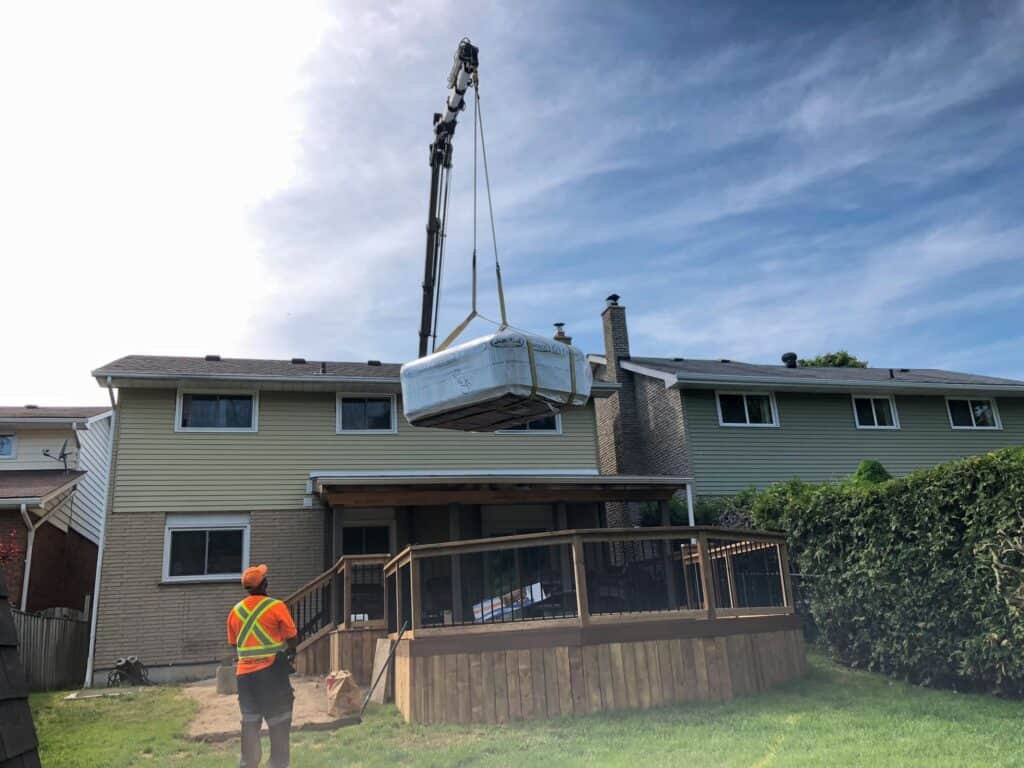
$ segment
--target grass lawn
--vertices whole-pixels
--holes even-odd
[[[326,733],[294,734],[292,764],[298,768],[345,765],[352,766],[551,766],[675,766],[687,764],[718,766],[1017,766],[1024,765],[1024,703],[915,688],[866,673],[852,672],[812,655],[810,676],[760,696],[718,705],[689,705],[642,712],[561,719],[501,727],[407,726],[391,706],[373,710],[363,725]],[[60,694],[39,694],[32,699],[43,764],[51,768],[177,765],[199,768],[237,765],[237,741],[221,745],[192,744],[179,738],[193,706],[175,687],[165,687],[124,698],[63,702]]]

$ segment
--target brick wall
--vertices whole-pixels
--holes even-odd
[[[95,663],[98,669],[109,668],[116,657],[137,654],[147,666],[206,663],[225,658],[231,653],[225,637],[226,614],[245,593],[236,582],[161,584],[163,558],[165,515],[157,513],[113,514],[109,521],[100,597]],[[324,523],[321,509],[299,509],[251,513],[250,562],[268,564],[271,595],[282,598],[322,571]]]
[[[98,547],[72,529],[66,533],[49,523],[44,523],[36,532],[33,550],[33,560],[27,609],[32,612],[54,607],[64,607],[80,610],[84,608],[86,596],[93,592]],[[24,566],[24,557],[27,547],[27,531],[18,511],[6,510],[0,512],[0,535],[5,543],[12,532],[22,556],[15,561],[5,562],[4,567],[12,603],[20,606]]]

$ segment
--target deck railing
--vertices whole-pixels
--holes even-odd
[[[407,622],[413,631],[478,626],[523,626],[531,622],[558,621],[580,626],[626,618],[665,617],[709,618],[793,613],[786,546],[782,534],[704,527],[653,527],[649,528],[572,530],[410,546],[384,565],[387,627],[392,632]]]
[[[383,567],[391,557],[387,555],[348,555],[342,557],[331,567],[284,599],[296,623],[300,643],[328,628],[377,628],[385,626],[385,601]]]

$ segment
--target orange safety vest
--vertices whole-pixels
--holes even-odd
[[[287,648],[285,640],[296,635],[295,627],[287,608],[281,601],[265,596],[250,596],[234,606],[228,621],[229,642],[233,634],[239,664],[238,673],[257,671],[272,664],[275,656]],[[253,597],[258,598],[256,602],[252,602]]]

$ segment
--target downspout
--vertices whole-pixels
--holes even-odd
[[[694,501],[693,492],[693,485],[691,481],[686,484],[686,494],[688,517],[689,526],[695,526]]]
[[[28,514],[26,502],[20,505],[20,513],[27,530],[27,545],[22,584],[22,590],[20,604],[20,610],[25,613],[26,610],[30,576],[35,534],[35,528],[31,519]]]
[[[106,385],[112,409],[107,450],[107,457],[108,479],[106,492],[107,496],[104,500],[104,512],[101,522],[101,527],[93,594],[91,609],[89,646],[84,684],[84,688],[91,688],[94,670],[94,661],[99,603],[99,594],[104,553],[107,522],[107,518],[111,511],[111,490],[114,478],[113,455],[113,448],[117,424],[117,402],[114,396],[111,384],[111,377],[108,376]]]

